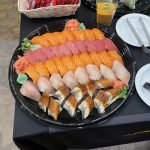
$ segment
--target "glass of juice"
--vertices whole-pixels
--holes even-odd
[[[98,23],[105,26],[110,26],[111,24],[116,11],[118,4],[117,0],[96,0],[97,17],[97,23]]]

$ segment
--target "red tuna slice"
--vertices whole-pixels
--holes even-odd
[[[63,52],[64,56],[71,56],[73,54],[71,50],[71,46],[70,48],[68,44],[70,42],[65,43],[67,44],[63,44],[61,48]]]
[[[41,62],[45,62],[48,58],[46,54],[40,49],[39,49],[35,51],[33,51],[33,55],[39,59],[40,59]]]
[[[105,50],[105,46],[103,42],[100,40],[94,40],[93,42],[96,48],[96,52],[100,52]]]
[[[60,57],[59,50],[58,52],[58,47],[57,46],[53,46],[52,48],[51,46],[51,52],[52,50],[55,56],[56,57]]]
[[[84,42],[80,40],[76,40],[78,41],[74,41],[74,43],[79,50],[81,54],[82,53],[87,52]]]
[[[96,47],[93,41],[87,40],[85,40],[83,41],[85,45],[88,52],[96,51]]]
[[[41,51],[46,55],[48,59],[52,59],[52,58],[56,57],[56,56],[52,50],[51,48],[42,48]]]
[[[64,45],[59,45],[58,48],[58,50],[57,50],[59,54],[60,57],[62,57],[66,54],[69,55],[73,55],[71,54],[70,54],[70,50],[68,54],[66,51],[65,53],[65,45],[63,44]]]
[[[117,47],[111,39],[107,38],[106,38],[103,40],[102,41],[104,45],[106,50],[116,50],[117,52],[118,48]]]
[[[30,63],[32,63],[40,61],[40,59],[34,56],[33,51],[29,50],[31,51],[27,51],[24,55],[25,58],[29,60]]]
[[[69,51],[70,49],[73,55],[77,55],[81,53],[80,52],[77,46],[72,42],[68,42],[66,43],[66,47],[68,47]]]

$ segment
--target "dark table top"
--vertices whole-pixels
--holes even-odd
[[[44,134],[48,133],[50,135],[59,134],[63,133],[64,138],[65,137],[65,133],[68,134],[78,130],[80,131],[80,135],[81,134],[83,130],[85,135],[86,132],[94,131],[94,127],[96,129],[104,129],[107,127],[112,127],[122,125],[129,125],[141,123],[150,123],[150,109],[141,99],[138,95],[135,89],[134,90],[125,103],[114,115],[106,120],[102,123],[99,123],[91,127],[87,127],[83,129],[81,128],[63,128],[52,125],[50,125],[44,124],[34,118],[33,118],[29,116],[20,109],[23,109],[17,102],[16,105],[14,123],[14,139],[19,138],[28,137],[36,135]],[[21,15],[20,41],[21,40],[25,37],[31,32],[37,28],[52,21],[53,20],[61,19],[63,18],[59,18],[37,19],[30,19],[23,15]],[[137,71],[144,65],[150,63],[150,57],[143,53],[141,49],[131,46],[128,45],[131,52],[135,60],[136,64],[136,71]],[[70,18],[76,18],[80,21],[83,22],[87,22],[85,21],[90,20],[90,22],[95,24],[96,17],[95,16],[95,12],[92,11],[88,9],[83,6],[81,6],[78,10],[75,16],[66,17],[63,19]],[[127,133],[127,131],[123,133],[123,132],[120,134],[128,134],[136,132],[139,132],[145,129],[137,129],[133,128],[133,131],[131,128]],[[101,146],[112,145],[122,143],[126,143],[122,141],[118,142],[110,143],[101,144]],[[120,18],[116,17],[113,21],[113,25],[111,26],[115,27],[115,23]],[[92,147],[96,147],[99,145],[97,144]],[[79,148],[82,148],[82,146],[79,146]],[[76,136],[78,136],[77,134],[76,132]],[[105,134],[105,129],[104,132]]]

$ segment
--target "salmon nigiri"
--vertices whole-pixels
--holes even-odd
[[[44,47],[48,47],[51,46],[51,45],[47,39],[42,36],[36,36],[32,38],[31,42],[34,44],[38,44]]]
[[[95,37],[95,39],[101,40],[105,38],[104,33],[103,35],[102,31],[98,30],[100,29],[94,28],[93,27],[92,31]]]
[[[47,60],[45,63],[45,65],[49,72],[51,74],[59,72],[59,71],[55,63],[51,60]]]
[[[70,30],[65,29],[61,34],[69,41],[71,41],[75,40],[75,38]]]
[[[40,76],[40,75],[34,66],[31,65],[29,66],[25,69],[25,73],[29,75],[29,77],[34,81],[32,82],[37,83]]]
[[[89,64],[92,64],[93,62],[91,58],[89,57],[88,53],[81,53],[79,56],[79,60],[80,58],[81,62],[82,60],[85,66]]]
[[[70,56],[63,56],[65,57],[61,57],[63,58],[61,59],[63,63],[67,66],[68,70],[73,71],[75,71],[77,67],[76,66],[74,62],[73,61]]]
[[[78,29],[70,31],[72,32],[72,36],[73,34],[75,38],[77,40],[85,40],[86,38],[84,34],[83,30],[79,30]]]
[[[49,78],[50,76],[50,74],[48,70],[43,62],[36,62],[34,65],[34,66],[40,75],[41,76]]]
[[[77,67],[85,67],[85,65],[81,59],[80,60],[79,55],[76,55],[72,56],[72,59],[74,63]]]
[[[60,44],[63,44],[67,42],[67,38],[64,37],[61,32],[55,32],[54,31],[53,36],[55,36],[57,40],[58,40]]]
[[[115,76],[115,75],[111,69],[106,66],[102,64],[100,66],[100,72],[103,78],[105,78],[111,81],[117,80]]]
[[[76,78],[80,84],[85,85],[87,82],[88,84],[89,79],[87,71],[83,68],[82,67],[78,67],[74,73],[74,74]]]
[[[98,54],[97,52],[93,52],[89,53],[89,55],[95,65],[100,66],[100,64],[102,64],[101,58]]]
[[[67,71],[68,71],[68,70],[65,64],[63,64],[60,58],[54,58],[53,60],[55,63],[62,77]]]
[[[95,40],[95,37],[91,29],[85,29],[87,30],[83,30],[84,36],[87,38],[85,39],[91,40]]]

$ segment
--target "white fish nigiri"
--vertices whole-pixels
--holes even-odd
[[[64,83],[59,73],[55,73],[51,75],[53,76],[50,77],[50,81],[53,87],[53,88],[57,90],[63,86],[64,86]]]
[[[63,77],[63,80],[66,86],[71,89],[76,88],[74,87],[78,86],[78,82],[76,78],[75,77],[75,76],[72,71],[67,72]]]
[[[22,95],[37,101],[39,101],[41,97],[41,95],[38,89],[35,84],[31,81],[26,81],[22,86],[20,89],[20,92]]]
[[[78,67],[74,73],[75,76],[77,80],[80,84],[84,85],[89,82],[89,79],[88,74],[84,68],[80,67]]]
[[[119,62],[120,61],[115,60],[113,63],[113,65],[112,69],[117,78],[121,80],[122,81],[123,81],[128,84],[128,83],[130,79],[130,74],[128,70],[126,69],[124,65]]]
[[[90,64],[86,66],[86,70],[88,74],[90,79],[93,80],[100,80],[101,79],[101,75],[99,69],[96,65],[92,64]]]
[[[48,94],[53,94],[55,92],[54,88],[53,88],[51,83],[49,79],[45,77],[40,77],[37,84],[40,91],[45,93]]]
[[[100,66],[100,72],[102,76],[103,77],[110,80],[111,81],[117,80],[115,76],[115,75],[111,69],[102,64]]]

